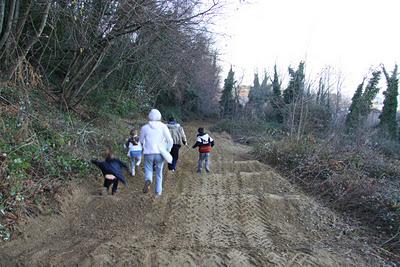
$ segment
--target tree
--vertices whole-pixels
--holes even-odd
[[[386,79],[387,85],[387,90],[383,93],[385,97],[383,104],[382,112],[379,117],[380,121],[379,126],[385,131],[389,134],[389,136],[395,139],[397,136],[397,123],[396,118],[397,110],[398,102],[397,104],[398,88],[398,79],[397,66],[396,64],[391,77],[387,72],[384,66],[381,66]]]
[[[288,69],[290,77],[291,77],[289,83],[288,87],[284,90],[283,95],[284,101],[287,105],[288,104],[292,103],[296,98],[302,94],[303,94],[304,88],[305,75],[304,74],[304,62],[300,62],[297,70],[295,71],[290,66]]]
[[[226,79],[224,81],[224,86],[221,97],[220,102],[220,113],[222,117],[225,117],[233,115],[234,108],[235,104],[234,94],[233,91],[235,83],[234,78],[234,73],[231,66]]]
[[[281,98],[281,80],[280,82],[279,77],[277,71],[277,67],[278,66],[274,65],[274,78],[272,82],[273,92],[273,97],[274,99]]]
[[[277,67],[278,66],[274,65],[274,74],[272,82],[272,96],[270,97],[270,101],[272,108],[272,117],[274,121],[281,123],[283,122],[283,116],[282,112],[283,104],[281,93],[281,85],[282,81],[279,78],[279,76],[277,72]]]
[[[249,96],[249,104],[255,104],[255,105],[259,103],[260,99],[260,84],[259,80],[258,73],[256,73],[255,72],[253,81],[253,85],[250,89]]]
[[[109,80],[115,80],[124,90],[130,90],[132,84],[142,84],[150,97],[157,99],[165,91],[178,91],[177,96],[189,95],[186,90],[199,91],[209,87],[204,83],[200,85],[201,77],[195,81],[190,73],[197,69],[193,66],[201,59],[201,65],[212,66],[211,41],[207,34],[208,19],[219,4],[217,0],[205,5],[197,0],[101,0],[55,1],[45,0],[41,1],[27,0],[0,0],[0,80],[6,82],[11,79],[26,84],[32,84],[26,77],[29,69],[45,83],[44,88],[49,88],[49,94],[66,109],[72,109],[97,92],[104,89]],[[207,83],[216,87],[214,72]],[[210,67],[209,72],[218,71],[217,68]],[[121,87],[116,88],[112,83],[113,90],[121,90]],[[198,76],[209,75],[205,73]]]
[[[380,78],[381,72],[379,71],[374,71],[373,73],[372,71],[372,76],[368,83],[362,96],[361,115],[364,119],[368,116],[371,110],[373,101],[378,93],[380,89],[378,85]]]
[[[351,128],[355,127],[358,123],[360,119],[359,117],[361,113],[362,97],[363,90],[364,84],[364,80],[357,88],[357,89],[352,98],[352,100],[351,104],[349,108],[349,113],[347,114],[346,121],[346,125],[350,128]]]
[[[349,112],[346,118],[346,124],[348,128],[356,128],[364,123],[370,112],[372,107],[372,103],[374,99],[379,91],[378,85],[381,73],[380,71],[372,71],[372,76],[369,81],[363,92],[364,81],[359,85],[352,99],[352,102],[350,107]]]
[[[264,72],[264,77],[261,83],[260,88],[260,95],[262,99],[262,102],[267,102],[268,98],[271,94],[272,88],[270,87],[273,87],[269,84],[268,83],[269,76],[268,76],[267,72]]]

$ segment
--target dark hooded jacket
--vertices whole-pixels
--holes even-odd
[[[114,158],[108,158],[103,161],[93,160],[90,161],[94,164],[101,170],[104,176],[108,174],[114,175],[116,177],[126,186],[127,186],[127,182],[122,172],[122,168],[124,168],[128,171],[130,170],[129,169],[127,165],[118,159]]]

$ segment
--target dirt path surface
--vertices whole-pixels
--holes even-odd
[[[23,226],[24,237],[0,247],[0,266],[199,266],[378,266],[382,264],[379,259],[371,254],[372,249],[364,242],[355,237],[340,217],[301,192],[267,166],[250,159],[249,148],[234,143],[226,136],[213,134],[217,144],[212,156],[212,173],[199,175],[195,171],[197,152],[191,149],[182,148],[177,174],[165,173],[164,192],[162,198],[154,199],[152,194],[142,194],[143,172],[135,177],[129,177],[130,187],[122,190],[117,196],[98,196],[94,181],[73,188],[71,195],[63,200],[62,214],[33,219]],[[195,136],[193,129],[188,129],[188,136]]]

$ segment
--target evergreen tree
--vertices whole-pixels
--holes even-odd
[[[234,95],[233,90],[235,81],[234,80],[234,73],[231,66],[226,79],[224,81],[224,87],[222,93],[221,98],[219,102],[220,104],[220,108],[221,116],[224,117],[228,116],[233,115],[235,103]]]
[[[253,85],[250,89],[249,94],[249,104],[255,104],[259,102],[260,98],[260,85],[259,78],[257,73],[255,73],[254,76]]]
[[[279,77],[277,71],[276,64],[274,67],[274,78],[272,82],[273,92],[273,99],[280,99],[281,97],[281,82],[279,81]]]
[[[368,83],[363,93],[364,81],[360,84],[355,93],[352,99],[352,102],[350,107],[349,112],[346,118],[346,125],[350,128],[355,128],[365,121],[371,110],[373,101],[379,91],[378,85],[381,73],[380,71],[374,71],[371,78]]]
[[[264,72],[264,77],[262,82],[260,86],[260,94],[262,98],[262,101],[265,102],[268,100],[269,95],[271,95],[271,87],[268,83],[268,79],[269,79],[267,72]]]
[[[396,119],[397,109],[398,102],[397,104],[398,89],[397,66],[396,64],[391,76],[390,77],[383,65],[382,69],[386,79],[387,85],[387,90],[383,93],[385,97],[383,104],[382,112],[379,117],[380,121],[379,126],[385,131],[393,138],[397,138],[397,123]]]
[[[365,118],[369,115],[370,112],[372,107],[372,103],[378,93],[380,89],[378,85],[380,78],[381,72],[379,71],[375,71],[372,73],[372,77],[369,81],[366,87],[362,97],[361,115],[364,119]]]
[[[364,80],[358,87],[352,98],[352,101],[349,109],[349,113],[347,114],[346,121],[346,125],[350,128],[354,127],[356,126],[358,121],[359,121],[360,109],[362,100],[362,96],[364,84]]]
[[[282,104],[281,89],[281,82],[278,75],[276,64],[274,67],[274,76],[272,82],[272,95],[270,99],[271,103],[271,105],[273,108],[273,117],[275,121],[279,122],[283,122],[283,117],[281,108]]]
[[[284,101],[287,105],[288,104],[292,103],[297,97],[303,93],[304,87],[305,74],[304,73],[304,62],[300,62],[298,69],[295,72],[290,66],[288,69],[289,74],[291,78],[290,79],[288,87],[284,90],[283,95]]]

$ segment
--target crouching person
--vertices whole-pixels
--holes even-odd
[[[112,195],[118,192],[118,182],[121,181],[127,187],[127,182],[123,174],[122,170],[123,168],[129,171],[129,169],[127,165],[115,157],[110,149],[108,149],[105,154],[105,158],[103,162],[95,159],[91,159],[91,163],[95,164],[102,172],[104,179],[104,187],[102,193],[104,195],[109,194],[109,190],[112,184],[112,192],[111,190]]]

